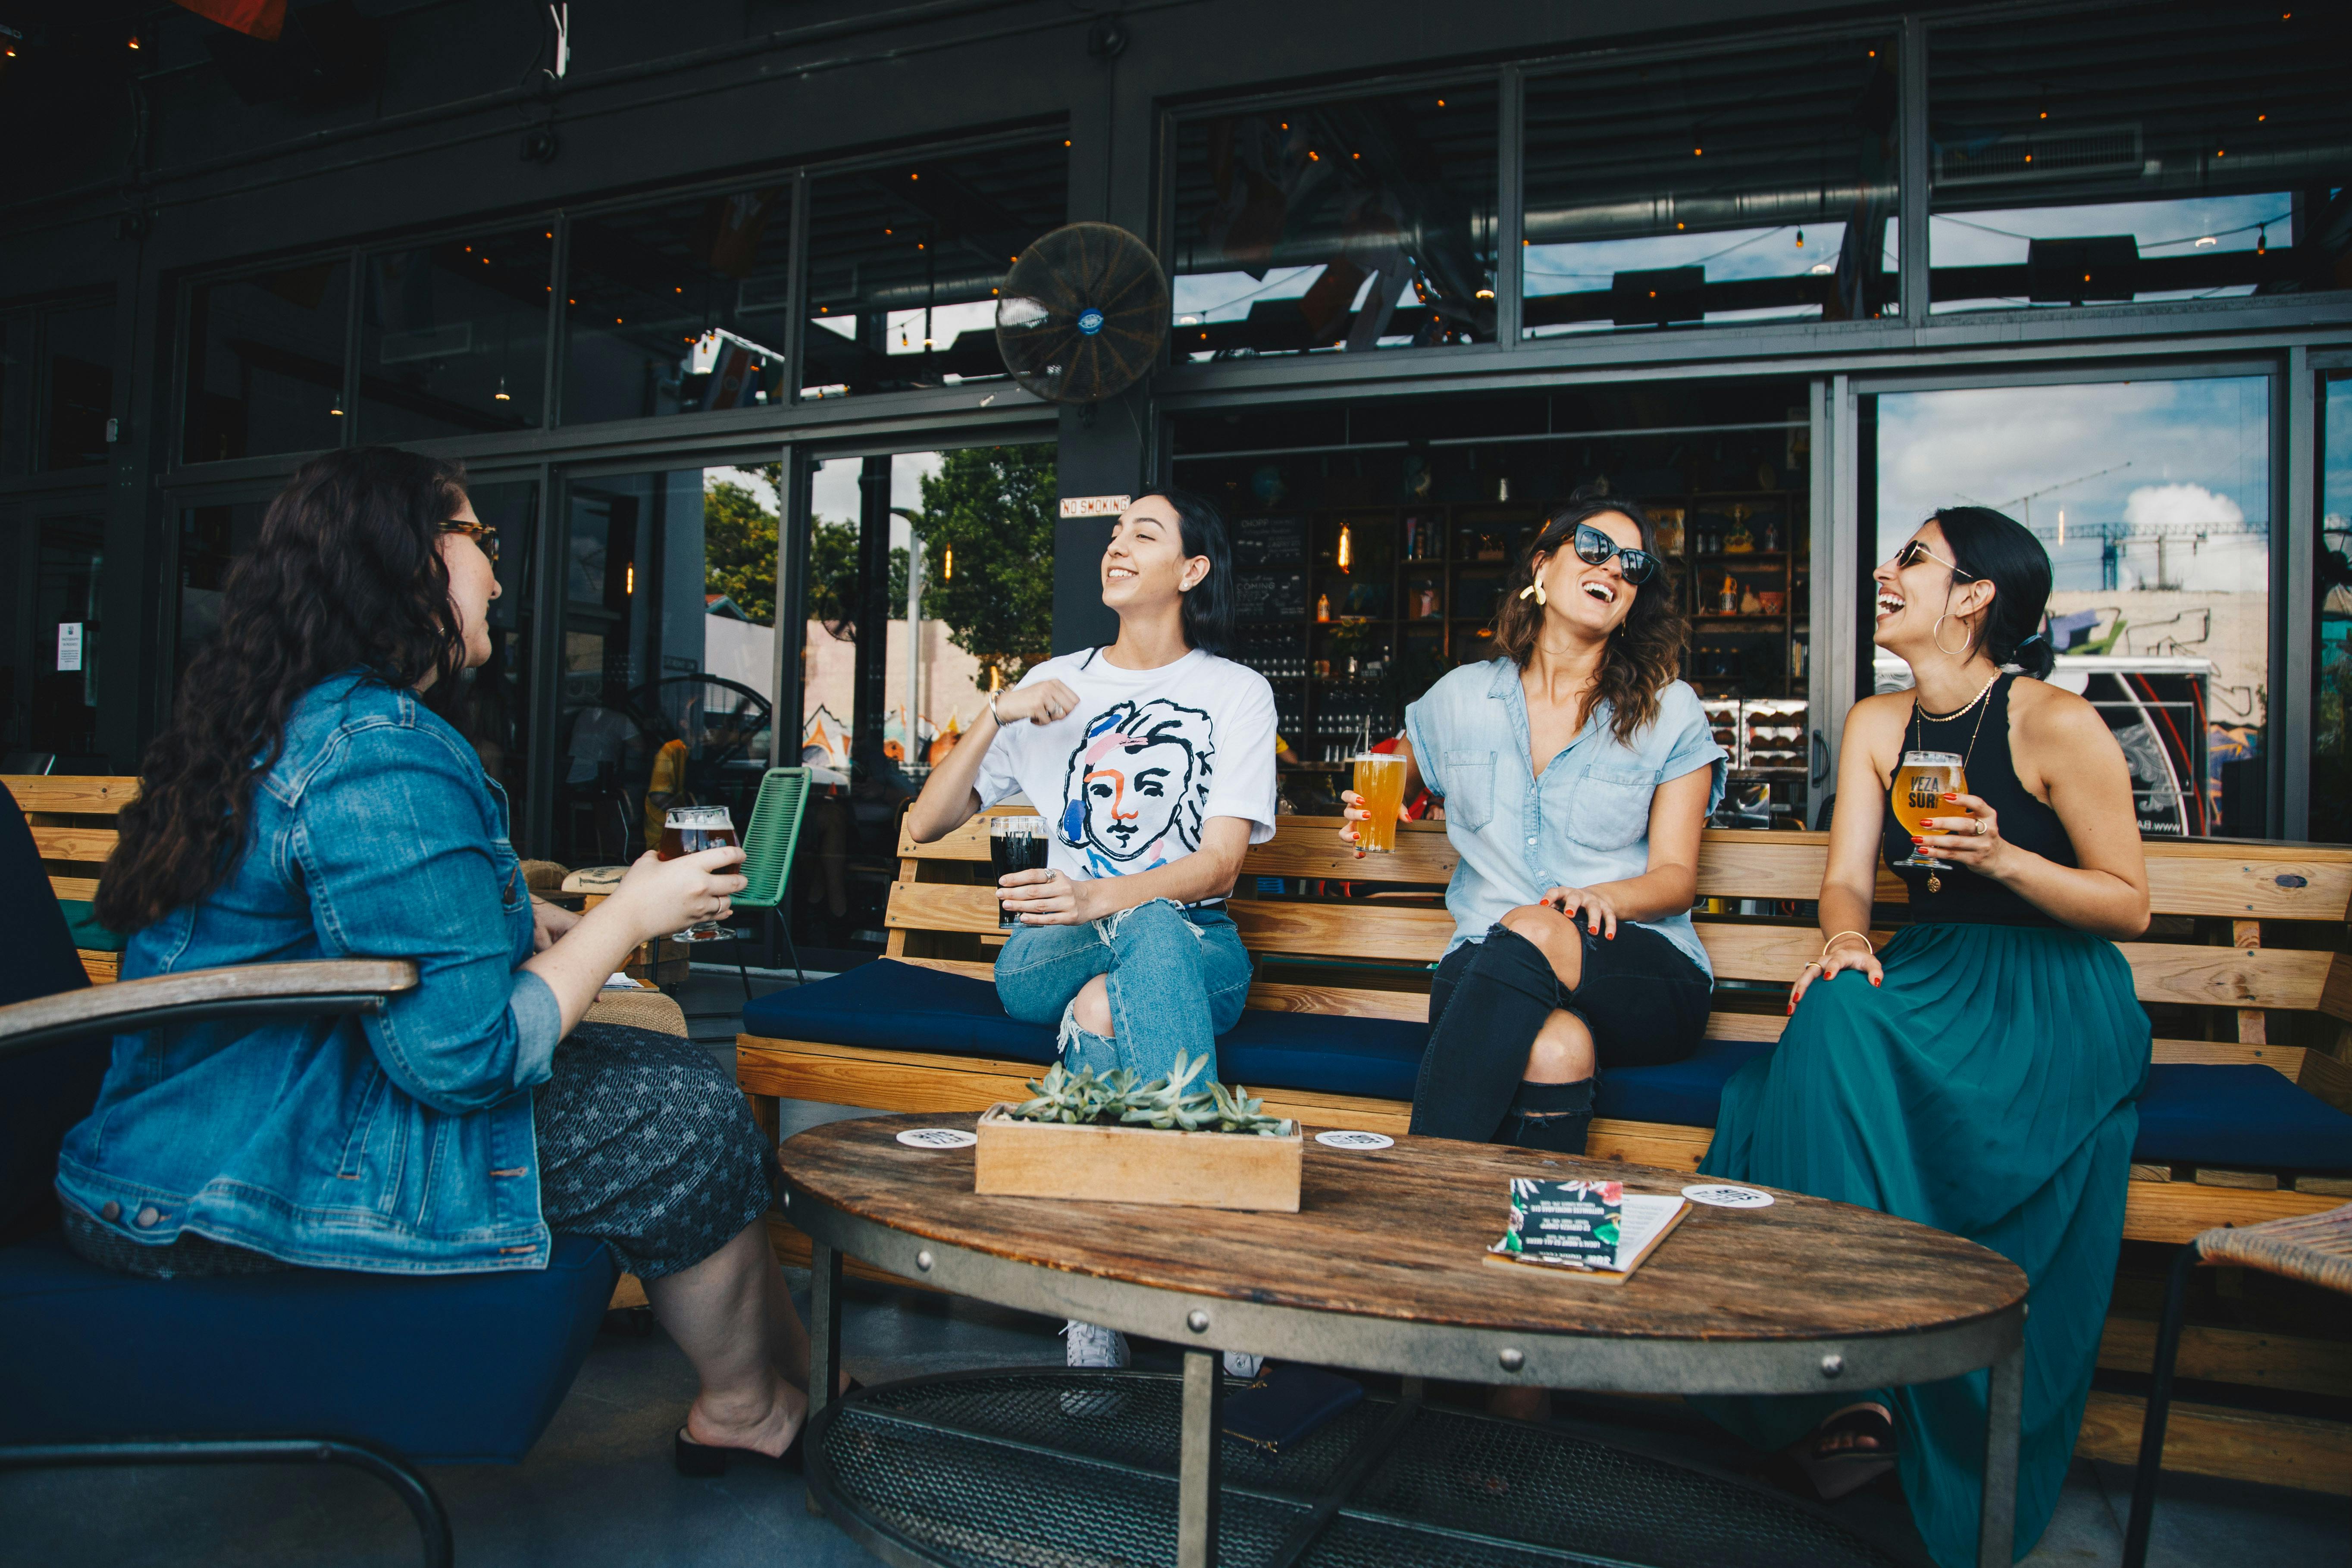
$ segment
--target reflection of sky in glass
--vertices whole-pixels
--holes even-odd
[[[2102,589],[2105,533],[2143,540],[2126,550],[2120,586],[2152,569],[2152,539],[2159,528],[2184,547],[2170,552],[2169,570],[2181,589],[2252,593],[2267,592],[2269,438],[2266,377],[2233,377],[2034,387],[2003,387],[1883,395],[1879,401],[1878,560],[1884,560],[1937,506],[1986,504],[2032,525],[2051,552],[2059,591]],[[2063,546],[2055,538],[2063,508],[2069,537]]]
[[[888,311],[886,321],[885,346],[887,353],[922,353],[927,335],[934,348],[942,352],[953,347],[959,334],[965,331],[986,331],[993,329],[995,300],[939,305],[930,308]]]
[[[1526,292],[1529,297],[1608,289],[1614,273],[1705,265],[1708,281],[1798,275],[1833,268],[1846,226],[1832,222],[1802,226],[1804,247],[1794,244],[1801,226],[1697,234],[1678,234],[1580,243],[1531,246],[1525,249]]]
[[[1242,321],[1259,301],[1303,298],[1325,268],[1319,265],[1269,268],[1262,280],[1242,271],[1178,274],[1171,281],[1171,309],[1177,326]],[[1358,289],[1349,310],[1360,309],[1372,279],[1368,276]],[[1399,305],[1415,304],[1410,278],[1400,287]]]
[[[856,525],[862,514],[860,481],[864,460],[858,457],[826,459],[817,465],[812,476],[812,514],[821,521]],[[940,472],[943,459],[939,452],[895,453],[891,458],[891,505],[921,510],[921,479]],[[893,547],[904,547],[909,535],[906,519],[892,517],[891,536]]]
[[[2028,262],[2030,239],[2127,234],[2135,236],[2142,257],[2170,257],[2210,251],[2253,250],[2269,224],[2268,244],[2278,247],[2288,243],[2292,197],[2282,194],[2006,209],[1931,215],[1930,251],[1933,267],[2018,266]],[[2193,290],[2141,290],[2134,296],[2140,302],[2251,294],[2252,284]],[[1935,310],[1984,308],[1985,300],[1936,301]],[[2021,298],[2001,303],[2025,304]]]

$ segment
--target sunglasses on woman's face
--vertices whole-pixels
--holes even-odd
[[[1619,560],[1622,578],[1630,584],[1639,584],[1645,582],[1655,573],[1657,558],[1643,549],[1622,547],[1606,533],[1588,524],[1579,523],[1575,528],[1571,548],[1577,558],[1588,564],[1598,565],[1614,556]]]
[[[494,527],[478,522],[453,521],[443,523],[441,532],[463,534],[472,539],[492,564],[496,565],[499,557],[499,544],[498,532]]]
[[[1914,539],[1902,545],[1894,558],[1894,567],[1898,573],[1925,559],[1944,566],[1958,579],[1974,581],[1975,575],[1937,555],[1920,540]]]

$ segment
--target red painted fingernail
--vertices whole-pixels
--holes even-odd
[[[1947,793],[1942,795],[1940,798],[1947,803],[1956,803],[1959,797],[1956,793]]]
[[[1926,841],[1925,837],[1914,835],[1912,840],[1915,845],[1924,845]]]
[[[1881,985],[1882,982],[1879,978],[1873,978],[1871,984],[1875,987]]]
[[[1613,941],[1616,933],[1613,930],[1607,933],[1607,940]]]

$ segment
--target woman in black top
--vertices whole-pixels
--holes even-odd
[[[2030,531],[1986,508],[1941,510],[1879,569],[1874,641],[1910,665],[1914,689],[1866,698],[1848,716],[1821,910],[1823,951],[1795,981],[1790,1022],[1776,1050],[1729,1081],[1705,1171],[1865,1205],[1970,1237],[2011,1258],[2031,1279],[2015,1549],[2029,1552],[2052,1516],[2085,1405],[2121,1237],[2128,1163],[2151,1033],[2116,940],[2139,935],[2149,919],[2146,872],[2126,759],[2098,712],[2080,697],[2045,681],[2054,660],[2040,626],[2053,578],[2047,555]],[[1712,1414],[1760,1447],[1790,1445],[1827,1496],[1848,1490],[1895,1462],[1924,1540],[1945,1568],[1974,1562],[1988,1386],[1982,1373],[1934,1384],[1817,1398],[1707,1400]],[[1915,838],[1889,810],[1894,774],[1910,751],[1962,757],[1967,783]],[[1932,865],[1895,868],[1908,888],[1909,925],[1874,953],[1869,933],[1877,860],[1907,861],[1916,847]]]

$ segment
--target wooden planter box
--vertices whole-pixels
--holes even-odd
[[[1303,1137],[1296,1128],[1288,1137],[1022,1121],[1007,1116],[1002,1101],[983,1113],[976,1124],[975,1190],[978,1194],[1297,1213],[1299,1209]]]

